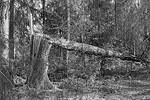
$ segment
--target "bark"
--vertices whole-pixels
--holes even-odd
[[[100,56],[107,57],[111,57],[118,58],[122,60],[126,60],[136,62],[146,63],[150,63],[150,62],[143,58],[141,58],[134,56],[129,56],[119,52],[111,50],[108,50],[94,46],[88,44],[80,43],[73,41],[67,41],[66,39],[60,38],[53,38],[47,35],[43,35],[44,38],[47,39],[50,44],[56,45],[71,51],[77,51],[82,52],[86,54],[98,55]],[[39,36],[42,34],[36,34],[35,35]]]
[[[55,87],[50,81],[47,74],[48,68],[48,57],[50,50],[50,49],[52,45],[48,43],[48,41],[46,39],[42,38],[41,40],[39,49],[35,63],[32,67],[33,70],[29,78],[28,79],[28,85],[37,89],[54,89]]]
[[[0,5],[3,5],[3,9],[0,9],[1,12],[0,17],[3,19],[0,19],[1,20],[3,21],[1,22],[0,23],[2,25],[1,32],[0,31],[2,41],[0,41],[4,43],[1,43],[1,48],[0,52],[1,50],[0,55],[1,53],[0,57],[1,55],[0,59],[1,63],[0,70],[0,100],[13,100],[13,98],[11,98],[11,94],[10,91],[11,91],[13,87],[12,80],[10,74],[12,72],[10,68],[9,64],[8,64],[5,62],[4,61],[5,58],[7,60],[9,55],[8,54],[8,41],[4,42],[6,40],[8,40],[9,28],[9,14],[8,10],[9,8],[8,3],[10,2],[6,0],[2,0],[0,3],[1,3]],[[5,65],[7,66],[2,66]]]
[[[43,27],[45,24],[45,0],[43,0],[43,9],[42,7],[43,11]]]
[[[33,17],[30,9],[28,7],[28,16],[29,22],[30,32],[29,30],[30,36],[30,66],[31,64],[30,68],[31,74],[33,70],[32,68],[32,64],[33,60],[32,62],[33,49],[33,44],[34,46],[33,42],[34,38],[33,33],[34,35],[33,28]],[[29,2],[28,0],[28,4],[31,3],[32,5],[32,0]],[[30,74],[29,73],[29,75],[30,75]]]
[[[70,23],[70,0],[67,0],[67,7],[68,19],[67,17],[68,24],[67,22],[68,26],[68,30],[67,33],[68,31],[67,35],[68,33],[67,40],[70,41],[70,26],[71,28]],[[66,62],[68,65],[69,55],[69,51],[67,51],[66,58]]]
[[[3,29],[4,39],[8,40],[9,30],[9,11],[8,13],[9,6],[6,5],[8,4],[6,4],[1,12],[2,12],[2,19],[4,23],[3,24]],[[9,55],[7,54],[9,53],[8,46],[9,44],[7,40],[5,43],[5,47],[3,53],[3,55],[2,56],[6,59],[8,59]],[[3,0],[3,2],[4,2],[4,1]]]
[[[14,60],[14,34],[13,36],[14,32],[14,25],[13,27],[14,21],[14,0],[10,0],[10,16],[9,29],[9,65],[12,65],[12,61]],[[11,69],[13,69],[13,66],[11,66]]]
[[[30,66],[31,68],[30,72],[31,71],[29,75],[27,80],[27,84],[31,87],[38,89],[38,90],[43,89],[50,90],[48,89],[58,90],[56,86],[54,85],[53,84],[49,79],[48,74],[47,76],[48,66],[48,58],[51,46],[53,45],[51,44],[49,44],[47,40],[41,36],[34,35],[33,32],[32,15],[30,11],[29,10],[30,14],[29,12],[30,26],[30,31],[32,36],[31,41],[30,59],[31,61]],[[45,23],[45,12],[44,14],[45,6],[45,0],[43,0],[43,26]]]
[[[105,57],[112,57],[119,58],[123,60],[128,60],[132,61],[141,62],[142,60],[135,57],[129,56],[124,56],[122,53],[113,51],[111,50],[104,50],[106,49],[96,47],[91,45],[80,43],[73,41],[66,41],[65,39],[53,38],[49,37],[51,36],[40,34],[34,34],[34,36],[35,38],[40,37],[42,37],[36,59],[34,62],[35,62],[32,66],[33,71],[28,79],[28,85],[37,89],[57,89],[49,79],[47,74],[48,68],[48,57],[50,50],[51,46],[54,45],[60,46],[66,49],[71,50],[85,52],[83,53],[90,54],[99,55]]]
[[[76,51],[83,52],[87,54],[100,55],[110,57],[108,56],[113,57],[121,57],[123,54],[119,52],[117,52],[110,50],[105,50],[105,49],[94,46],[88,44],[80,43],[73,41],[67,41],[66,39],[62,38],[51,38],[50,36],[46,35],[43,36],[48,40],[48,41],[51,45],[52,44],[62,47],[71,51]],[[42,35],[40,34],[34,34],[37,35]]]

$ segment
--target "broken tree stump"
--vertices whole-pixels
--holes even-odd
[[[27,83],[30,87],[38,89],[55,89],[55,87],[51,81],[49,79],[47,74],[48,68],[48,58],[51,46],[53,45],[51,44],[49,44],[47,40],[41,36],[41,39],[38,52],[36,52],[38,53],[33,55],[36,56],[36,59],[31,59],[34,60],[34,64],[31,64],[32,69],[29,77],[28,78]],[[40,38],[36,36],[35,36],[35,38]]]

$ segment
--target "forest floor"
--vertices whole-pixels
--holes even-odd
[[[145,76],[141,76],[140,79],[136,78],[118,78],[118,79],[112,76],[110,77],[109,75],[109,77],[101,79],[102,80],[97,80],[93,82],[89,82],[82,80],[75,80],[77,81],[68,80],[62,83],[62,87],[61,85],[60,87],[65,90],[60,92],[56,91],[55,92],[49,91],[37,91],[33,89],[26,91],[25,87],[21,87],[16,90],[19,91],[15,93],[17,93],[16,98],[16,100],[150,100],[150,80]]]

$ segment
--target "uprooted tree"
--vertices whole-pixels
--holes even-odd
[[[34,37],[34,45],[33,49],[34,51],[32,55],[31,67],[31,71],[29,76],[28,77],[27,83],[28,85],[37,89],[58,89],[49,79],[47,74],[48,68],[48,58],[51,46],[54,45],[56,45],[64,48],[68,50],[72,50],[76,51],[83,52],[86,54],[101,55],[99,56],[107,57],[111,57],[118,58],[122,60],[126,60],[135,62],[148,63],[149,63],[147,60],[136,57],[130,56],[126,56],[123,54],[122,53],[110,50],[106,50],[102,48],[97,47],[87,44],[80,43],[73,41],[68,41],[64,39],[54,38],[51,37],[47,35],[43,34],[35,34]]]

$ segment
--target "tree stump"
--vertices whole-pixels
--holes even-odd
[[[39,51],[38,51],[36,60],[33,66],[31,66],[32,68],[31,74],[28,79],[27,82],[30,87],[38,89],[55,89],[55,87],[51,81],[50,82],[49,78],[47,74],[48,68],[48,58],[51,46],[53,45],[51,44],[49,44],[47,40],[42,37],[39,48]],[[35,37],[36,38],[37,38],[36,34]]]

